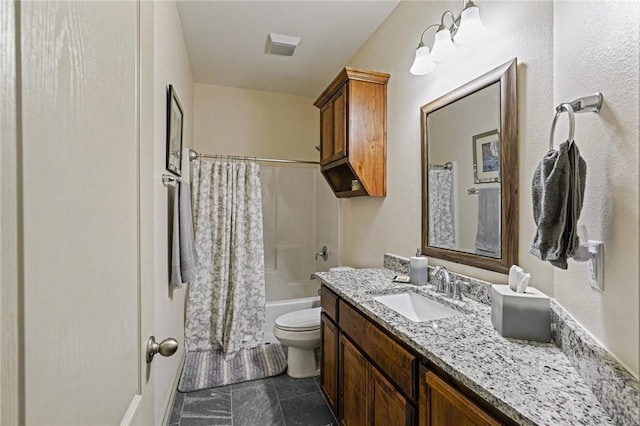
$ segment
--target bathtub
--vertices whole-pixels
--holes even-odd
[[[311,308],[320,306],[320,296],[314,296],[312,297],[306,297],[291,299],[272,301],[268,301],[266,304],[265,315],[264,338],[266,343],[277,343],[278,341],[273,334],[273,329],[276,319],[281,315],[298,310]]]

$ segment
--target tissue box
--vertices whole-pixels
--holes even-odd
[[[524,293],[513,292],[507,285],[492,285],[492,306],[491,310],[492,324],[502,336],[519,339],[549,342],[551,329],[550,318],[550,298],[535,288],[528,287]]]

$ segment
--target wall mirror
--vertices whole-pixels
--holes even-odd
[[[508,273],[509,267],[517,262],[518,238],[518,200],[516,58],[421,107],[422,161],[422,252],[428,256],[504,273]]]

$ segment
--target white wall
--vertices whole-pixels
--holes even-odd
[[[170,193],[173,189],[163,185],[160,178],[166,167],[166,86],[172,84],[177,92],[183,109],[184,119],[183,147],[192,146],[193,136],[193,81],[191,68],[175,3],[174,1],[154,2],[155,86],[154,100],[155,104],[154,170],[155,226],[154,236],[155,240],[155,334],[157,342],[171,336],[179,341],[179,348],[177,353],[168,358],[157,356],[152,364],[155,376],[155,411],[156,425],[161,423],[174,387],[174,383],[184,352],[184,323],[185,289],[171,290],[169,286],[169,252],[171,223],[169,223]]]
[[[427,25],[437,22],[443,10],[459,10],[459,2],[402,2],[350,62],[352,66],[391,73],[388,90],[388,196],[382,199],[353,199],[343,204],[343,262],[358,266],[379,265],[384,252],[412,255],[420,243],[420,134],[419,107],[514,57],[518,57],[519,179],[519,264],[533,275],[530,284],[553,296],[637,376],[638,372],[638,69],[638,4],[605,2],[485,2],[480,5],[482,18],[491,33],[482,43],[461,47],[456,59],[440,64],[435,72],[426,76],[413,76],[408,72],[420,34]],[[532,211],[530,184],[535,167],[548,148],[548,138],[555,102],[596,91],[604,91],[606,105],[599,117],[577,117],[577,137],[589,167],[585,205],[583,217],[594,239],[603,239],[606,252],[605,292],[601,295],[588,287],[586,266],[571,263],[569,272],[554,271],[553,267],[536,259],[528,253],[535,233]],[[505,275],[434,259],[431,263],[444,264],[452,270],[498,283],[506,283]],[[589,36],[586,28],[602,28]]]
[[[590,239],[604,241],[605,265],[605,292],[592,289],[587,283],[589,264],[571,262],[568,271],[554,270],[555,299],[601,342],[607,347],[638,377],[639,350],[640,343],[638,338],[639,310],[639,171],[639,38],[640,4],[636,2],[592,2],[585,4],[573,2],[555,2],[554,10],[554,103],[564,102],[600,90],[604,96],[604,106],[599,114],[577,114],[575,139],[587,164],[587,175],[585,199],[580,223],[587,225]],[[559,129],[558,141],[566,134],[564,129]],[[582,29],[598,27],[598,31],[585,31]]]

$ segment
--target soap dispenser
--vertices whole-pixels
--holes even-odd
[[[410,283],[417,285],[424,285],[428,284],[428,258],[421,255],[421,250],[422,249],[418,248],[415,256],[410,258]]]

